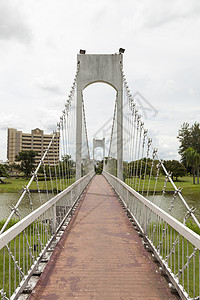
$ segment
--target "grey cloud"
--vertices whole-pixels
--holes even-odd
[[[45,133],[51,133],[57,129],[56,125],[52,123],[53,124],[49,124],[49,122],[45,127],[44,123],[42,129],[46,130],[45,131]]]
[[[4,113],[0,113],[0,130],[7,130],[7,128],[12,127],[18,128],[22,128],[24,124],[24,123],[21,119],[19,115],[13,113],[9,114]]]
[[[171,2],[164,2],[162,6],[160,6],[157,0],[155,1],[154,2],[154,7],[153,11],[152,9],[146,10],[145,8],[146,20],[144,26],[147,27],[158,27],[180,19],[197,17],[199,16],[200,8],[200,2],[196,0],[193,0],[189,2],[187,1],[177,0],[173,1],[173,5]]]
[[[54,110],[49,110],[45,108],[38,108],[37,111],[37,113],[40,119],[40,127],[44,130],[48,132],[53,132],[57,127],[57,122],[59,121],[60,111]]]
[[[53,85],[49,86],[51,85],[44,86],[40,85],[39,87],[43,90],[51,92],[56,94],[61,93],[61,91],[60,87],[56,86],[58,85]]]
[[[51,76],[48,76],[44,78],[37,78],[34,80],[34,84],[42,90],[50,92],[56,94],[61,94],[62,92],[62,90],[60,86],[59,87],[59,82],[56,80]]]
[[[0,39],[2,40],[6,40],[15,39],[23,43],[28,43],[31,41],[32,37],[32,33],[29,27],[19,9],[12,1],[6,0],[1,0],[0,3]]]

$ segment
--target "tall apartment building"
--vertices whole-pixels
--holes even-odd
[[[32,130],[30,134],[28,133],[23,133],[23,132],[13,128],[8,128],[7,152],[7,156],[9,163],[15,162],[15,156],[21,151],[27,151],[32,150],[37,152],[37,156],[35,158],[36,163],[38,163],[44,154],[52,138],[53,134],[44,134],[43,130],[41,130],[38,128]],[[44,162],[46,163],[50,162],[50,165],[54,165],[53,164],[58,162],[59,160],[59,135],[55,136],[54,141],[51,146],[49,150],[49,155],[45,158]]]

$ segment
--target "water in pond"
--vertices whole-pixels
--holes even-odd
[[[186,207],[184,205],[179,197],[177,196],[174,201],[173,206],[171,210],[169,210],[171,207],[172,195],[166,194],[165,195],[161,195],[149,196],[148,199],[165,211],[180,221],[183,222],[184,216],[186,215],[187,211]],[[186,197],[184,197],[184,198],[191,209],[192,207],[196,208],[195,215],[199,222],[200,220],[200,208],[198,202],[193,200]]]
[[[5,219],[9,216],[11,212],[11,207],[13,203],[15,205],[20,197],[20,193],[0,193],[0,220]],[[42,204],[49,200],[52,196],[52,193],[47,196],[48,195],[40,193],[41,197],[40,199],[37,193],[32,193],[31,196],[31,200],[33,204],[33,209],[35,209],[39,207]],[[30,203],[28,196],[26,195],[22,201],[19,207],[19,210],[22,218],[29,214],[31,212]]]
[[[172,195],[163,195],[149,196],[148,199],[165,211],[170,214],[174,217],[182,222],[186,213],[186,209],[178,196],[175,200],[173,206],[174,204],[173,210],[169,211],[171,205]],[[12,204],[16,204],[20,196],[20,193],[0,193],[0,220],[5,219],[10,215],[11,209]],[[33,204],[33,208],[35,209],[52,197],[52,194],[49,194],[48,199],[46,194],[41,194],[41,199],[39,199],[38,194],[31,193],[31,199]],[[27,215],[31,212],[29,199],[26,195],[19,207],[19,210],[21,214],[21,218]],[[189,206],[197,208],[195,215],[200,222],[200,208],[197,202],[193,200],[186,198],[186,200]]]

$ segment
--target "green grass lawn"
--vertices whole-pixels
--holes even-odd
[[[0,193],[10,193],[19,192],[23,190],[22,186],[24,186],[24,187],[28,184],[29,180],[20,178],[19,179],[15,178],[8,178],[4,180],[5,184],[0,183]],[[62,189],[65,188],[75,182],[75,178],[70,178],[70,179],[59,181],[61,180],[57,180],[58,188],[60,190],[62,186]],[[47,182],[47,189],[51,190],[52,189],[51,185],[51,181],[50,180],[46,182],[44,181],[39,181],[39,187],[42,191],[42,189],[46,189],[46,184]],[[33,181],[30,187],[30,189],[37,189],[37,185],[35,181]],[[54,190],[55,189],[56,189],[56,179],[52,180]]]
[[[193,178],[189,176],[185,177],[180,178],[180,180],[176,181],[175,182],[176,186],[182,188],[183,188],[182,193],[183,196],[188,196],[194,200],[200,200],[200,184],[193,184]],[[127,178],[125,182],[134,188],[136,187],[136,190],[138,190],[138,186],[140,191],[142,191],[143,186],[143,182],[144,184],[144,190],[145,192],[147,190],[149,182],[149,178],[147,177],[144,183],[144,180],[142,178],[139,183],[139,178],[134,182],[132,182],[132,179]],[[156,191],[158,191],[162,192],[163,186],[164,188],[164,182],[165,178],[164,176],[160,176],[157,182]],[[156,181],[154,177],[152,177],[150,182],[149,189],[152,193],[154,191],[154,187]],[[174,191],[174,189],[170,182],[167,182],[166,192],[167,191]]]
[[[194,200],[200,200],[200,184],[195,184],[195,186],[192,182],[193,178],[189,176],[185,177],[183,177],[179,180],[174,182],[178,188],[179,187],[184,188],[182,192],[183,196],[188,196]],[[3,181],[7,182],[4,184],[0,184],[0,193],[6,192],[7,193],[18,192],[22,191],[22,186],[24,186],[28,184],[29,180],[20,178],[19,179],[13,178],[8,178]],[[162,192],[164,185],[165,176],[160,176],[157,182],[156,191],[158,191]],[[76,178],[72,178],[68,180],[67,181],[67,182],[62,181],[61,183],[62,187],[66,187],[66,185],[68,186],[74,182]],[[137,178],[136,185],[136,190],[138,190],[138,185],[140,192],[142,189],[144,180],[142,179],[141,179],[139,184],[139,178]],[[155,182],[155,178],[151,178],[150,186],[149,190],[153,192],[154,190]],[[125,182],[134,188],[135,188],[135,181],[132,185],[132,179],[127,178]],[[174,189],[169,181],[168,183],[167,181],[167,186],[166,191],[173,191]],[[39,181],[39,185],[40,189],[44,189],[46,188],[45,183],[45,181]],[[145,181],[144,188],[144,190],[147,190],[149,182],[149,178],[147,177]],[[31,189],[37,189],[37,185],[35,181],[31,184]],[[47,188],[51,190],[51,181],[47,181]],[[53,180],[53,188],[56,188],[56,180]],[[58,179],[58,187],[60,190],[60,182]]]
[[[6,192],[4,193],[13,192],[20,192],[22,190],[22,186],[24,186],[28,184],[29,180],[23,179],[7,178],[9,179],[4,179],[5,184],[0,183],[0,192],[2,193]]]

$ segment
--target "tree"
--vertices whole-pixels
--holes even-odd
[[[19,165],[17,165],[14,161],[12,164],[11,162],[8,166],[8,169],[11,174],[13,171],[19,170]]]
[[[191,171],[191,166],[187,163],[185,155],[186,152],[185,152],[188,148],[192,148],[198,152],[196,153],[200,155],[200,124],[196,122],[191,126],[190,127],[189,123],[183,123],[180,130],[179,129],[179,133],[177,137],[179,139],[180,143],[179,149],[179,153],[181,156],[181,161],[185,166],[189,167],[188,171]],[[197,181],[199,184],[199,167],[197,164],[196,168],[197,170]],[[192,173],[196,171],[192,169]]]
[[[149,158],[145,158],[138,160],[129,162],[128,165],[127,177],[131,178],[135,176],[139,177],[144,178],[144,176],[145,174],[145,176],[150,174],[150,172],[152,164],[152,160]],[[155,161],[154,160],[154,165],[152,171],[153,176],[157,175],[156,174],[156,164],[159,162]],[[136,175],[137,164],[138,166],[138,172]],[[143,173],[145,173],[145,169],[146,170],[146,174]]]
[[[172,173],[172,179],[173,181],[175,176],[176,180],[178,180],[178,177],[184,177],[182,176],[186,175],[187,170],[186,169],[184,165],[178,161],[176,160],[166,160],[168,161],[164,161],[164,165],[169,172]]]
[[[200,156],[194,148],[190,147],[189,148],[185,150],[185,155],[187,166],[190,166],[192,168],[193,180],[193,184],[195,184],[195,170],[196,168],[199,169],[200,160]],[[198,182],[199,184],[199,179]]]
[[[95,165],[95,173],[98,174],[102,174],[103,168],[103,161],[104,160],[100,161]]]
[[[75,163],[71,157],[71,155],[67,154],[64,156],[62,156],[62,162],[61,160],[60,165],[61,169],[63,165],[64,170],[66,170],[67,175],[70,176],[75,175]]]
[[[177,138],[179,139],[180,144],[178,153],[181,155],[181,162],[186,166],[185,150],[192,146],[192,138],[191,129],[189,123],[183,123],[180,130],[179,130]]]
[[[20,166],[20,170],[25,174],[26,178],[30,177],[32,171],[34,170],[35,166],[35,157],[37,154],[37,152],[36,152],[32,150],[28,151],[23,151],[19,152],[16,156],[16,161],[20,161],[21,162]]]
[[[4,177],[8,177],[8,166],[4,164],[0,164],[0,177]],[[0,183],[4,183],[4,181],[0,178]]]
[[[192,143],[191,141],[192,147],[198,152],[196,153],[200,154],[200,124],[195,122],[194,125],[191,126],[191,133]]]

